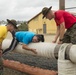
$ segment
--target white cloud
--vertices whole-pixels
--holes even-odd
[[[0,20],[6,20],[7,18],[11,19],[22,20],[28,20],[37,14],[41,11],[43,7],[47,6],[48,7],[53,6],[53,9],[56,10],[57,10],[59,6],[58,7],[59,3],[59,0],[0,0]],[[68,7],[72,5],[73,6],[75,6],[75,0],[72,0],[68,1],[70,0],[67,0],[66,3],[67,3],[66,6]],[[70,1],[72,2],[70,4]]]

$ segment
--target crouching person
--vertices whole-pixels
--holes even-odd
[[[14,49],[17,45],[19,42],[23,43],[22,48],[28,50],[28,51],[32,51],[33,53],[37,54],[36,49],[31,48],[30,49],[27,45],[32,42],[34,43],[41,42],[39,41],[44,42],[44,36],[39,34],[37,36],[35,33],[28,31],[20,31],[15,33],[15,37],[13,39],[11,44],[9,48],[3,51],[5,52],[2,53],[6,53],[6,52],[14,50]]]
[[[0,26],[0,75],[3,75],[3,66],[2,59],[3,61],[2,54],[3,50],[2,47],[2,43],[5,38],[6,38],[8,31],[11,32],[16,30],[17,28],[17,24],[16,20],[11,19],[13,20],[11,20],[7,19],[7,24],[4,26]]]

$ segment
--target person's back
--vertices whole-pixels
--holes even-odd
[[[8,30],[7,32],[7,27],[5,26],[0,26],[0,43],[2,43],[2,42],[6,37]]]
[[[55,12],[55,19],[57,23],[57,25],[59,25],[63,22],[65,22],[65,28],[67,28],[67,29],[71,27],[75,22],[76,24],[76,17],[72,14],[66,11],[62,10],[59,10]]]
[[[28,44],[33,41],[32,40],[32,39],[35,35],[35,33],[28,31],[18,31],[20,32],[16,32],[15,37],[16,35],[16,39],[20,42],[27,44]]]

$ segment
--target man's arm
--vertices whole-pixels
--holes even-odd
[[[57,43],[56,42],[59,36],[60,32],[60,26],[57,26],[57,29],[55,38],[53,42],[53,43]]]
[[[36,49],[29,48],[25,43],[24,45],[23,43],[22,48],[27,50],[30,51],[34,52],[33,53],[37,54]]]
[[[63,37],[65,32],[65,23],[64,22],[60,24],[60,33],[59,42],[57,43],[61,44],[62,42]]]

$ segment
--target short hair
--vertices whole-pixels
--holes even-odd
[[[39,41],[44,42],[45,41],[44,36],[45,35],[40,34],[36,34],[38,35],[34,35],[38,38],[38,43]]]

